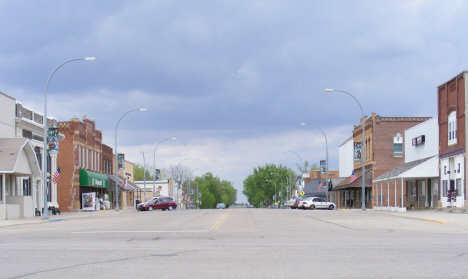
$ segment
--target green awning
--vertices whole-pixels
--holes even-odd
[[[104,188],[108,189],[109,187],[109,180],[107,176],[103,174],[98,173],[84,170],[80,169],[79,172],[80,177],[79,182],[80,180],[80,186],[86,186],[91,187]]]

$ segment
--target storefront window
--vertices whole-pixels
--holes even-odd
[[[426,195],[425,191],[426,193],[425,181],[420,181],[419,186],[420,184],[420,192],[419,196],[424,196]]]
[[[462,196],[462,188],[463,190],[462,185],[462,179],[460,178],[461,179],[456,179],[456,188],[457,196]]]

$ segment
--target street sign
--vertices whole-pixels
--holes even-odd
[[[305,194],[304,190],[303,192],[302,190],[300,193],[301,196],[304,196]]]
[[[282,191],[279,191],[279,195],[281,198],[282,194]]]

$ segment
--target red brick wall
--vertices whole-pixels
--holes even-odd
[[[78,118],[74,118],[68,122],[58,122],[59,132],[65,135],[65,139],[60,141],[59,152],[57,159],[57,163],[61,168],[61,176],[57,184],[57,200],[60,207],[61,211],[66,212],[78,210],[80,205],[79,172],[80,167],[79,160],[79,145],[88,149],[88,165],[90,169],[92,165],[91,160],[92,162],[91,149],[100,154],[100,159],[96,161],[99,166],[99,171],[88,169],[92,171],[102,173],[102,135],[101,131],[95,130],[95,122],[85,119],[81,123]]]
[[[466,136],[465,127],[465,82],[463,73],[444,84],[438,87],[438,106],[439,128],[439,144],[440,154],[442,154],[456,150],[465,148],[465,140]],[[457,111],[457,144],[448,146],[448,115],[453,111]]]

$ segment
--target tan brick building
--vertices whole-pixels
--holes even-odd
[[[428,117],[382,117],[373,113],[370,118],[365,117],[365,169],[366,173],[365,178],[365,200],[367,208],[371,208],[376,205],[377,198],[372,196],[375,191],[372,184],[373,179],[391,170],[400,165],[404,164],[404,145],[403,136],[405,130],[431,118]],[[354,162],[354,172],[358,178],[355,182],[350,183],[349,177],[339,184],[335,186],[336,201],[338,208],[350,207],[357,208],[361,208],[362,204],[362,160],[357,158]],[[362,142],[362,118],[361,124],[353,128],[353,141],[355,145]],[[355,147],[355,153],[361,153],[356,151]]]

